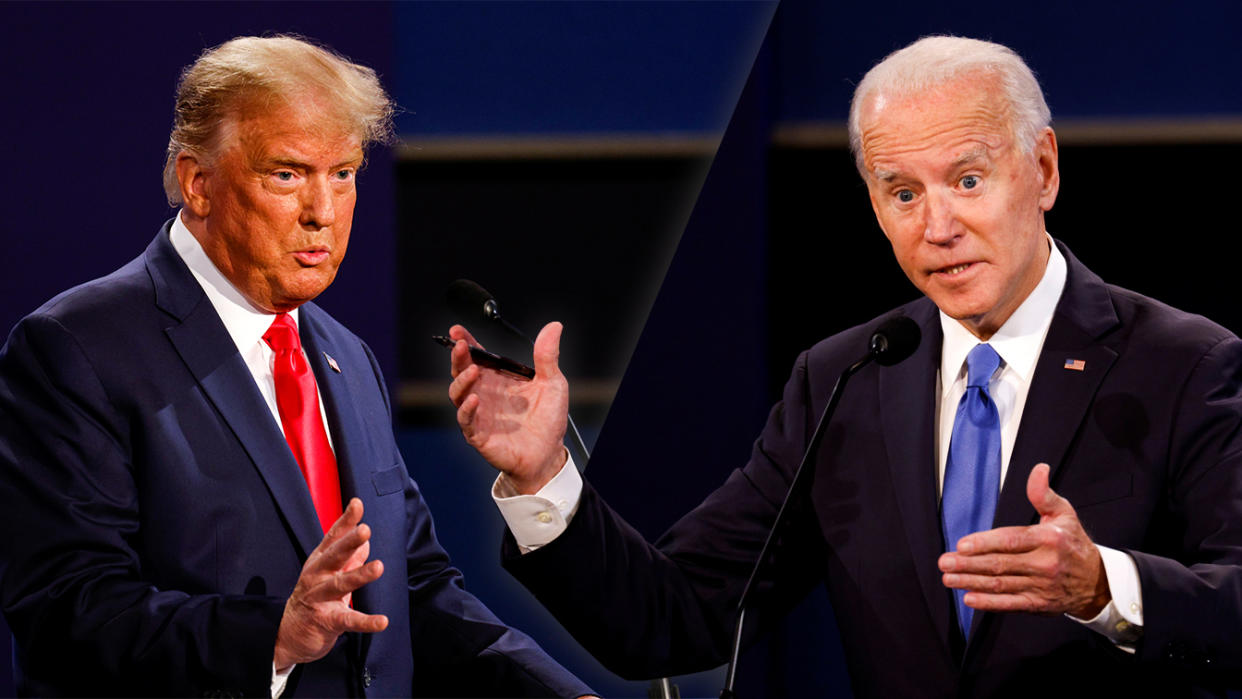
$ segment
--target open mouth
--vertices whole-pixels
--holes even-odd
[[[942,268],[936,271],[936,273],[951,276],[957,275],[972,267],[974,263],[970,263],[968,262]]]

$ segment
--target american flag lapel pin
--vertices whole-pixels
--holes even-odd
[[[325,351],[323,354],[330,368],[337,373],[341,373],[341,370],[336,360],[332,357]]]
[[[1086,364],[1085,360],[1077,359],[1065,359],[1064,368],[1068,370],[1080,371],[1084,371]]]

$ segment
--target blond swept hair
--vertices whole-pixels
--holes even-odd
[[[164,190],[171,206],[183,203],[175,167],[178,155],[185,150],[211,163],[226,138],[222,126],[245,110],[295,105],[310,96],[319,104],[326,103],[324,117],[326,124],[358,136],[364,148],[371,144],[392,142],[394,105],[371,68],[355,64],[335,52],[290,34],[265,37],[239,37],[207,50],[182,72],[177,89],[174,124],[169,140],[163,176]]]

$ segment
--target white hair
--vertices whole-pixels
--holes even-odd
[[[849,143],[859,172],[866,176],[863,159],[860,118],[863,102],[872,95],[880,93],[896,96],[915,95],[970,73],[981,72],[996,76],[1009,107],[1010,128],[1017,143],[1027,152],[1032,152],[1041,132],[1051,124],[1051,114],[1034,73],[1014,51],[1000,44],[970,38],[950,36],[928,36],[892,53],[868,71],[856,88],[851,104],[848,123]]]

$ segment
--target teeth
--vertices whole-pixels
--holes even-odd
[[[956,274],[960,272],[965,270],[970,265],[967,263],[948,268],[943,271],[950,275]]]

